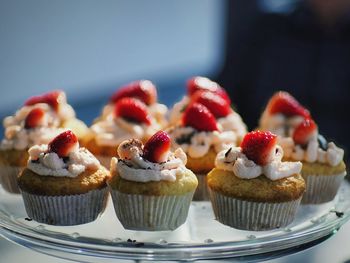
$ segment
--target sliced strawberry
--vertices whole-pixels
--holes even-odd
[[[60,158],[68,157],[71,152],[76,150],[79,148],[79,144],[78,139],[75,134],[72,131],[68,130],[64,132],[63,132],[54,138],[48,145],[48,151],[51,152],[55,152]]]
[[[296,145],[297,144],[302,145],[306,145],[313,136],[317,133],[317,128],[318,130],[316,123],[310,118],[306,118],[308,119],[304,119],[296,128],[293,133],[293,139]]]
[[[243,139],[242,144],[241,142],[242,153],[244,153],[248,159],[259,165],[265,165],[271,161],[275,153],[275,148],[277,141],[277,136],[268,131],[252,131],[254,132],[247,133]]]
[[[188,95],[191,96],[198,90],[210,91],[211,92],[217,94],[225,100],[226,100],[230,106],[231,102],[230,98],[225,90],[217,83],[209,79],[204,77],[197,76],[192,78],[187,81],[187,87]]]
[[[274,114],[279,113],[283,114],[289,117],[294,116],[302,116],[306,118],[311,116],[310,115],[309,111],[302,106],[296,99],[287,92],[281,91],[280,91],[275,94],[272,97],[269,102],[267,106],[267,108],[270,114]]]
[[[144,158],[149,161],[155,163],[159,163],[166,162],[168,158],[168,156],[170,149],[171,141],[169,136],[166,132],[162,131],[159,131],[153,135],[146,143],[143,150],[143,158]]]
[[[197,90],[193,95],[191,99],[192,102],[197,102],[207,107],[213,115],[217,118],[224,117],[231,113],[233,111],[232,110],[226,100],[223,99],[223,98],[216,94],[208,91]]]
[[[208,108],[203,105],[199,103],[194,103],[190,105],[189,105],[185,111],[182,118],[183,125],[192,127],[199,131],[211,131],[218,130],[218,127],[214,116],[208,109]]]
[[[55,90],[41,95],[31,97],[26,101],[24,105],[28,106],[29,105],[33,105],[39,103],[45,103],[49,105],[56,111],[58,111],[59,107],[59,105],[62,99],[65,96],[63,91],[59,90]]]
[[[45,118],[45,111],[41,108],[33,108],[28,114],[25,119],[25,122],[24,127],[27,129],[34,128],[38,126],[42,125]]]
[[[139,123],[144,123],[148,125],[152,124],[151,123],[151,119],[147,109],[147,106],[141,101],[137,99],[133,98],[121,98],[115,105],[115,110],[114,112],[116,117],[121,117],[127,120]]]
[[[123,86],[119,89],[111,96],[110,101],[114,103],[121,99],[121,98],[130,97],[137,98],[145,103],[145,104],[150,105],[156,102],[157,100],[157,93],[155,85],[150,81],[148,80],[138,80],[140,81],[135,81]]]

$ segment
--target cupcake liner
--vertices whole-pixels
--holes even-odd
[[[344,173],[333,175],[302,175],[306,182],[306,191],[304,195],[302,200],[302,204],[318,204],[328,202],[333,200],[336,195],[339,188],[347,172],[342,172]]]
[[[112,158],[111,156],[95,155],[95,157],[99,160],[100,164],[104,166],[105,168],[109,169],[110,167],[111,158]]]
[[[0,181],[2,185],[2,186],[6,191],[10,193],[19,194],[20,192],[17,182],[17,178],[23,167],[15,166],[1,166],[0,168],[1,172],[0,177]]]
[[[116,214],[119,220],[125,229],[151,231],[158,231],[173,230],[177,228],[185,222],[187,217],[189,208],[194,192],[190,192],[186,194],[177,196],[152,196],[122,193],[116,190],[112,190],[111,194]]]
[[[208,201],[209,199],[209,195],[208,191],[206,174],[196,174],[196,175],[198,182],[198,187],[197,187],[193,197],[193,201]]]
[[[225,196],[210,189],[209,190],[210,197],[216,219],[223,224],[239,229],[256,231],[269,230],[284,227],[291,223],[293,220],[302,197],[296,200],[278,203],[257,202],[247,201]]]
[[[58,225],[65,226],[83,224],[93,221],[104,211],[106,205],[108,193],[108,188],[106,187],[102,189],[93,190],[83,194],[60,196],[48,196],[31,194],[22,190],[22,195],[26,211],[29,217],[38,222],[53,225]]]

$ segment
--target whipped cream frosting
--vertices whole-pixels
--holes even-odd
[[[52,152],[48,152],[48,144],[43,144],[41,145],[36,145],[30,148],[28,152],[30,157],[28,161],[27,168],[40,175],[45,176],[68,177],[76,177],[80,174],[87,170],[95,170],[99,169],[100,163],[87,149],[83,148],[79,148],[78,143],[75,150],[71,152],[66,160],[59,157],[56,153]]]
[[[17,111],[13,116],[9,116],[4,119],[3,123],[5,130],[3,139],[0,145],[0,149],[5,150],[15,149],[16,150],[21,150],[28,149],[30,146],[38,144],[46,143],[66,129],[58,128],[63,121],[75,116],[74,111],[69,104],[64,103],[60,106],[58,112],[54,111],[48,104],[42,103],[28,106],[24,106]],[[27,116],[33,108],[40,108],[44,110],[45,116],[40,126],[29,129],[24,128],[24,123]]]
[[[219,152],[216,158],[215,162],[216,168],[224,170],[233,172],[237,177],[244,179],[252,179],[257,177],[261,175],[265,175],[268,178],[273,181],[287,177],[300,172],[302,167],[302,162],[282,162],[283,153],[283,149],[278,145],[274,151],[275,155],[271,159],[269,163],[263,166],[257,164],[253,161],[248,159],[245,154],[242,153],[242,149],[239,147],[232,147],[228,150],[226,150]]]
[[[139,139],[144,139],[150,137],[161,128],[159,124],[152,118],[151,121],[151,125],[142,124],[138,124],[133,122],[129,122],[122,118],[116,117],[111,113],[109,115],[105,116],[105,118],[98,121],[91,126],[91,130],[94,134],[96,143],[102,146],[115,146],[119,144],[125,140],[132,138]]]
[[[216,152],[218,152],[224,149],[227,149],[232,146],[236,145],[237,138],[237,134],[232,131],[207,131],[202,131],[200,132],[195,129],[191,127],[186,127],[178,126],[167,130],[171,138],[173,148],[181,147],[188,155],[194,158],[198,158],[204,156],[209,150],[213,146]]]
[[[327,150],[323,150],[319,145],[317,138],[317,133],[312,137],[304,149],[300,145],[296,145],[291,137],[278,137],[278,141],[284,150],[284,157],[299,161],[305,161],[310,163],[317,162],[322,163],[326,163],[332,166],[336,166],[343,160],[344,154],[344,150],[336,146],[333,142],[329,142],[327,146]]]
[[[167,162],[162,163],[153,163],[148,161],[143,158],[140,150],[136,147],[132,147],[129,152],[129,159],[118,159],[114,157],[112,158],[111,165],[112,169],[117,169],[119,175],[124,179],[131,181],[139,182],[162,181],[169,181],[173,182],[176,181],[176,177],[186,172],[188,170],[185,166],[187,159],[186,155],[180,147],[173,153],[169,153]]]

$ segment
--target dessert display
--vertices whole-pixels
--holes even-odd
[[[7,192],[15,193],[19,193],[17,185],[16,178],[21,169],[26,165],[28,157],[28,149],[32,146],[38,144],[47,143],[62,131],[69,128],[77,133],[81,137],[85,136],[87,129],[86,125],[75,117],[75,113],[72,107],[67,103],[64,91],[53,91],[47,93],[29,98],[19,110],[12,116],[6,117],[3,122],[4,128],[4,137],[0,144],[0,168],[2,172],[0,177],[2,185]]]
[[[171,142],[168,134],[162,131],[158,131],[143,145],[141,141],[137,139],[130,139],[121,143],[118,148],[118,159],[113,157],[111,163],[111,178],[108,184],[110,188],[115,211],[120,223],[127,229],[150,231],[174,230],[185,222],[193,195],[198,183],[195,174],[185,167],[186,161],[186,155],[180,147],[173,152],[169,151]]]
[[[18,184],[21,191],[26,211],[29,217],[38,222],[53,225],[73,225],[84,224],[95,220],[104,209],[106,204],[108,194],[107,181],[109,177],[109,172],[105,167],[101,166],[99,162],[87,149],[79,147],[78,139],[72,131],[68,130],[58,135],[47,144],[34,145],[28,150],[29,158],[27,163],[27,167],[23,170],[18,178]]]
[[[197,76],[188,80],[187,85],[187,95],[182,98],[179,102],[175,104],[171,110],[169,121],[170,126],[175,126],[181,124],[182,116],[187,106],[195,102],[201,103],[209,109],[215,117],[218,124],[223,131],[234,131],[237,144],[239,144],[243,137],[247,132],[246,126],[242,120],[241,116],[231,108],[231,101],[227,93],[221,86],[207,78]]]
[[[101,117],[97,118],[91,127],[90,132],[84,139],[84,144],[90,151],[96,155],[103,165],[109,167],[111,158],[117,154],[117,146],[123,141],[132,138],[138,139],[144,142],[152,136],[157,131],[167,124],[165,117],[167,110],[166,106],[157,102],[157,93],[156,88],[153,83],[147,80],[140,80],[128,84],[120,88],[111,96],[110,101],[103,109]]]
[[[305,189],[305,182],[300,173],[302,166],[301,162],[282,162],[283,150],[277,143],[277,136],[270,132],[254,131],[245,135],[240,147],[232,147],[219,153],[216,158],[215,167],[207,176],[207,180],[212,204],[215,216],[218,221],[224,224],[238,229],[259,231],[264,230],[268,230],[286,226],[292,222],[294,218],[298,207]]]
[[[279,136],[278,141],[284,151],[284,158],[287,160],[300,161],[304,164],[301,173],[305,180],[307,188],[302,203],[309,204],[315,204],[327,202],[333,200],[346,173],[346,168],[343,160],[344,154],[344,150],[336,146],[334,142],[327,142],[325,138],[318,133],[318,128],[309,111],[302,106],[289,94],[285,92],[278,92],[270,100],[260,120],[260,128],[276,132]]]

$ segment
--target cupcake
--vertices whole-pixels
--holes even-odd
[[[27,151],[32,146],[38,144],[47,143],[65,129],[70,128],[78,133],[79,135],[84,136],[87,128],[83,123],[75,118],[75,113],[72,107],[67,103],[64,91],[53,91],[42,95],[32,97],[27,100],[22,108],[21,108],[12,116],[6,117],[3,122],[5,131],[3,139],[0,144],[0,168],[2,172],[0,179],[5,190],[12,193],[19,193],[16,178],[20,170],[26,166],[28,155]]]
[[[247,128],[240,115],[231,108],[231,101],[225,90],[216,83],[205,77],[193,77],[187,81],[187,95],[182,98],[181,101],[175,104],[170,112],[170,126],[175,126],[181,124],[182,117],[183,113],[188,105],[194,102],[200,103],[206,106],[212,113],[215,117],[218,124],[223,131],[234,131],[236,135],[236,139],[239,144],[243,137],[247,132]]]
[[[194,200],[208,200],[209,197],[207,193],[206,180],[205,178],[207,173],[214,168],[215,160],[217,153],[232,146],[235,146],[237,142],[237,134],[233,131],[223,131],[222,126],[216,122],[215,117],[207,107],[199,103],[195,102],[188,105],[182,116],[182,121],[177,125],[168,129],[172,142],[173,149],[180,147],[186,152],[188,158],[186,166],[196,174],[199,182],[199,186],[195,195]]]
[[[113,112],[110,113],[97,120],[90,128],[90,133],[84,140],[84,146],[90,150],[100,161],[104,166],[109,168],[110,162],[112,157],[117,155],[117,148],[119,144],[125,140],[132,138],[138,139],[144,142],[148,140],[153,134],[161,128],[161,126],[155,118],[155,117],[151,115],[146,104],[135,98],[125,97],[118,100],[113,106]]]
[[[127,229],[149,231],[156,231],[173,230],[177,228],[185,222],[193,195],[198,183],[196,177],[190,170],[185,167],[186,161],[186,155],[180,147],[174,152],[170,152],[170,139],[167,133],[159,131],[148,140],[144,146],[140,140],[132,139],[123,142],[119,145],[118,150],[119,159],[112,157],[111,166],[111,177],[109,184],[115,211],[118,218],[122,225]]]
[[[240,147],[232,147],[219,153],[216,158],[215,168],[208,174],[207,179],[211,201],[216,219],[223,224],[239,229],[256,231],[267,230],[284,227],[291,223],[293,220],[305,189],[305,182],[300,173],[302,166],[301,162],[282,162],[283,150],[277,143],[277,136],[269,132],[255,131],[249,133],[244,137]]]
[[[29,156],[27,167],[23,170],[18,178],[18,184],[22,194],[26,211],[29,217],[38,222],[53,225],[73,225],[84,224],[95,220],[104,209],[106,204],[108,192],[107,183],[109,173],[89,151],[84,148],[80,148],[78,140],[74,133],[69,130],[60,134],[56,137],[48,144],[44,144],[32,146],[29,150]]]
[[[260,120],[260,128],[264,130],[269,130],[275,132],[279,135],[278,142],[284,150],[284,157],[286,160],[301,161],[303,165],[301,173],[305,180],[307,188],[303,198],[302,203],[309,204],[315,204],[327,202],[333,200],[346,173],[346,168],[343,160],[344,154],[344,150],[336,146],[334,142],[327,142],[325,138],[319,134],[317,126],[311,116],[310,112],[304,107],[293,97],[289,93],[280,91],[275,94],[270,100]]]

